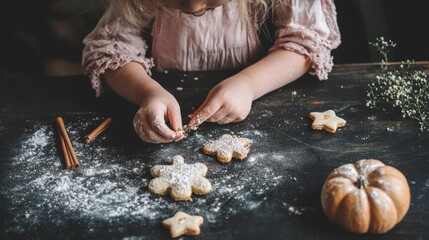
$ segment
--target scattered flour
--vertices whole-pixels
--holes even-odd
[[[6,190],[4,197],[9,211],[14,217],[6,222],[7,231],[22,232],[29,228],[37,229],[41,224],[48,222],[58,226],[68,220],[63,217],[83,219],[89,224],[99,219],[130,218],[137,221],[154,223],[170,215],[179,209],[204,216],[208,222],[216,222],[229,218],[238,212],[254,210],[267,202],[267,194],[284,182],[289,176],[279,168],[279,164],[292,165],[293,161],[280,153],[259,153],[252,148],[259,141],[264,141],[265,133],[257,130],[242,131],[235,134],[252,139],[253,143],[247,159],[228,164],[221,164],[212,156],[205,156],[201,150],[204,143],[217,137],[222,133],[206,134],[195,132],[181,143],[161,145],[152,157],[143,151],[121,155],[122,149],[108,145],[104,139],[87,144],[81,138],[87,134],[85,130],[96,124],[100,119],[83,117],[79,121],[65,124],[81,165],[79,169],[72,171],[64,169],[62,155],[58,145],[56,128],[50,123],[35,124],[34,129],[26,132],[19,152],[14,156],[11,168],[19,170],[4,178],[4,182],[15,187]],[[202,162],[208,166],[207,176],[213,187],[212,192],[202,197],[193,195],[193,202],[175,202],[168,196],[162,197],[149,193],[147,186],[151,178],[149,168],[156,164],[168,164],[171,157],[180,153],[187,163]],[[25,228],[22,219],[24,213],[28,213],[30,217]],[[292,209],[285,204],[284,208],[299,215],[302,209]],[[233,133],[227,129],[223,129],[224,133]],[[182,144],[180,148],[176,144]]]
[[[308,208],[299,207],[299,208],[292,206],[291,206],[287,209],[293,214],[297,215],[301,215],[303,214],[303,210],[304,211]]]

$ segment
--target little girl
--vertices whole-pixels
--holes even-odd
[[[241,71],[217,84],[209,93],[205,101],[190,117],[189,127],[195,127],[205,121],[215,122],[222,124],[243,121],[249,113],[254,100],[297,79],[310,69],[321,79],[326,79],[332,67],[331,51],[340,44],[340,36],[336,20],[336,11],[332,0],[112,0],[107,10],[93,31],[84,40],[83,63],[98,97],[103,91],[104,83],[124,98],[138,105],[139,109],[134,117],[134,128],[141,139],[147,142],[157,143],[170,142],[182,138],[182,122],[179,104],[172,95],[151,78],[151,68],[155,67],[157,71],[175,70],[184,71],[218,70],[225,69],[242,69]],[[261,25],[268,20],[273,22],[276,28],[274,44],[266,54],[263,50],[258,35]],[[152,27],[151,59],[146,57],[148,46],[142,34],[147,27]],[[166,125],[165,120],[170,122],[171,128]]]

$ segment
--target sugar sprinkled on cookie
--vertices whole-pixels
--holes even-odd
[[[249,152],[250,148],[251,140],[247,138],[243,138],[228,134],[224,134],[219,138],[217,140],[211,141],[205,144],[203,148],[204,153],[208,155],[216,155],[218,160],[223,163],[227,163],[231,161],[232,158],[236,158],[241,160],[245,158]]]
[[[154,178],[149,183],[148,189],[154,194],[163,195],[170,193],[172,198],[177,201],[184,200],[191,200],[192,193],[201,195],[206,194],[211,191],[212,187],[209,181],[204,177],[207,172],[207,166],[201,163],[185,164],[183,156],[177,155],[172,158],[172,165],[156,165],[151,168],[151,173]]]
[[[164,227],[170,229],[170,234],[172,238],[175,238],[184,235],[196,235],[200,234],[200,225],[202,225],[204,221],[203,217],[199,216],[189,215],[183,212],[179,211],[174,216],[164,220],[162,223]]]
[[[338,127],[342,127],[345,126],[346,122],[345,120],[337,116],[333,110],[328,110],[324,112],[311,112],[309,116],[313,121],[312,125],[312,129],[317,130],[326,130],[326,131],[331,133],[335,133]]]

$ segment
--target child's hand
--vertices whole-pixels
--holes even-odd
[[[139,137],[144,141],[152,143],[163,143],[170,142],[181,139],[183,136],[177,133],[182,129],[182,123],[180,111],[180,107],[176,99],[171,94],[161,87],[159,87],[147,94],[142,101],[133,121],[135,130]],[[172,130],[167,126],[165,122],[165,118],[171,122]]]
[[[232,122],[238,122],[244,120],[250,112],[253,99],[253,93],[250,87],[246,82],[246,77],[241,75],[235,75],[216,85],[209,93],[205,101],[194,113],[189,115],[191,119],[189,126],[197,126],[205,121],[216,122],[220,124],[226,124]]]

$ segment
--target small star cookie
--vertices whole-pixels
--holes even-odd
[[[324,112],[311,112],[309,116],[313,121],[312,125],[312,129],[317,130],[326,130],[326,131],[331,133],[335,133],[338,127],[342,127],[345,126],[346,122],[345,120],[341,118],[336,116],[335,112],[332,110],[328,110]]]
[[[192,191],[193,193],[201,195],[206,194],[211,191],[212,187],[210,182],[204,177],[208,170],[205,164],[200,163],[186,164],[185,165],[183,156],[177,155],[172,158],[172,165],[156,165],[151,168],[151,175],[155,178],[150,181],[148,187],[151,192],[155,194],[162,195],[169,193],[173,199],[177,201],[182,200],[191,200]]]
[[[230,162],[232,158],[236,158],[241,160],[245,158],[249,152],[250,148],[251,140],[247,138],[241,138],[234,135],[224,134],[218,139],[214,141],[210,141],[210,142],[204,145],[203,150],[205,154],[210,155],[216,155],[218,160],[222,163],[226,163]]]
[[[189,215],[183,212],[179,211],[174,216],[164,220],[162,223],[164,227],[169,228],[171,237],[174,238],[184,235],[196,235],[200,234],[200,225],[202,225],[204,221],[203,217],[199,216]]]

